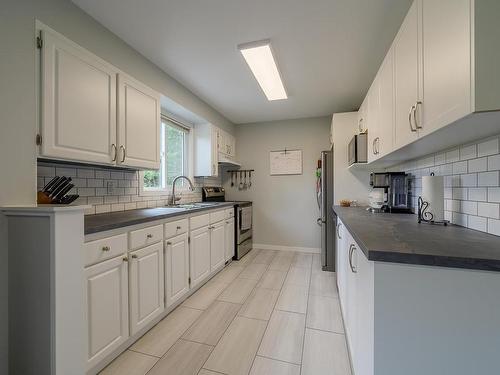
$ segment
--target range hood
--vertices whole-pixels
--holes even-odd
[[[241,167],[241,164],[238,162],[223,155],[219,154],[218,159],[218,164],[221,165],[228,166],[232,166]]]

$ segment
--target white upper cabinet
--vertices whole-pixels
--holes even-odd
[[[136,80],[128,76],[115,67],[57,33],[43,27],[41,31],[42,46],[40,55],[41,71],[41,119],[40,124],[41,146],[39,152],[41,157],[144,169],[159,169],[160,162],[160,94]]]
[[[195,158],[194,163],[194,176],[199,177],[218,177],[218,133],[219,129],[211,124],[207,123],[205,124],[199,124],[195,126],[194,133],[194,154]]]
[[[150,169],[158,169],[160,166],[160,95],[152,89],[124,74],[118,74],[118,148],[117,163],[122,166]]]
[[[379,100],[379,78],[377,76],[369,90],[367,97],[367,105],[365,111],[367,115],[364,116],[368,119],[367,127],[368,125],[368,162],[372,162],[374,160],[378,158],[379,153],[378,148],[379,150],[380,139],[382,136],[380,129],[379,116],[380,105]]]
[[[424,135],[432,132],[467,115],[472,112],[471,101],[471,0],[421,0],[422,23],[423,94],[421,108],[418,109],[421,119],[417,119],[421,127],[420,134]]]
[[[130,320],[131,334],[134,334],[144,327],[156,317],[164,310],[164,273],[163,242],[158,243],[130,253],[129,259],[130,267]]]
[[[42,32],[43,47],[41,51],[41,129],[42,141],[40,151],[40,156],[52,158],[108,164],[113,163],[114,154],[116,145],[116,77],[117,71],[114,67],[67,39],[57,34],[44,30]]]
[[[415,112],[417,104],[419,101],[419,55],[419,28],[418,0],[415,0],[406,16],[394,42],[394,78],[395,100],[395,137],[394,141],[397,148],[405,145],[417,139],[418,135],[418,131],[415,121]]]
[[[367,110],[368,100],[366,96],[365,98],[359,109],[358,114],[358,131],[361,135],[361,133],[365,133],[368,129],[368,121]]]
[[[230,158],[234,158],[235,156],[235,137],[219,128],[218,130],[217,136],[218,144],[218,152],[226,157]]]
[[[393,49],[391,48],[386,56],[378,74],[378,83],[379,97],[377,125],[378,131],[377,137],[375,137],[375,141],[377,156],[379,158],[391,152],[394,146],[394,91],[393,68]]]

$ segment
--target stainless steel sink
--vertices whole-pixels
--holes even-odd
[[[195,209],[199,208],[216,206],[219,204],[215,202],[197,202],[195,203],[191,203],[172,205],[166,206],[166,208],[179,209],[189,210],[190,209]]]

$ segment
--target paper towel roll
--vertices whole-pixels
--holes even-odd
[[[444,180],[442,176],[422,176],[422,199],[430,205],[426,211],[430,213],[434,216],[433,221],[444,221]]]

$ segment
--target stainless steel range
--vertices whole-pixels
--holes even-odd
[[[253,234],[252,209],[252,202],[248,201],[229,201],[234,203],[235,216],[235,254],[233,259],[239,260],[252,249],[253,244],[252,239]],[[202,200],[205,202],[227,202],[225,198],[225,190],[221,187],[202,187]]]

